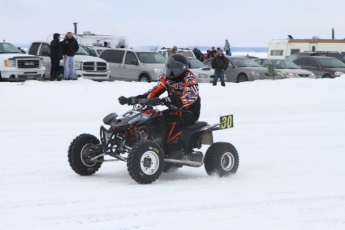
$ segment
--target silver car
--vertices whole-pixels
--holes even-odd
[[[154,81],[158,81],[160,76],[164,73],[166,58],[159,53],[151,51],[122,48],[116,49],[105,49],[100,53],[99,57],[107,61],[111,70],[112,78],[116,80],[132,81],[149,82]]]
[[[251,81],[265,79],[281,79],[281,76],[277,76],[276,74],[272,73],[269,72],[268,68],[265,68],[257,63],[253,60],[242,56],[226,56],[229,60],[229,66],[225,72],[227,79],[228,82],[240,83],[241,82]],[[211,63],[212,59],[209,59],[204,62],[205,65],[210,66],[211,66]]]
[[[262,58],[254,60],[256,61],[256,62],[264,67],[267,67],[272,64],[278,74],[282,76],[280,77],[287,78],[296,78],[300,77],[307,78],[311,78],[315,79],[316,78],[314,73],[310,71],[301,69],[301,68],[291,61],[286,59],[270,59]]]
[[[214,70],[207,66],[203,63],[197,59],[193,57],[188,57],[189,67],[189,71],[193,72],[199,83],[212,83],[213,81],[214,74]],[[224,79],[226,82],[226,75],[224,75]],[[220,79],[217,80],[220,81]]]

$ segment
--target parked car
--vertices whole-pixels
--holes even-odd
[[[332,57],[316,56],[309,56],[307,57],[302,57],[295,60],[294,63],[299,66],[303,69],[313,72],[315,74],[316,78],[333,78],[338,77],[344,74],[345,74],[345,64],[338,59]]]
[[[96,57],[98,57],[98,55],[95,49],[93,49],[93,47],[86,46],[82,45],[79,46],[82,46],[89,54],[90,55]]]
[[[22,54],[26,54],[26,51],[20,47],[17,47],[17,48]]]
[[[46,69],[44,65],[43,58],[38,57],[33,55],[24,54],[17,49],[13,44],[5,42],[0,42],[0,81],[23,81],[27,80],[32,79],[40,80],[44,78],[45,71]]]
[[[108,62],[112,73],[112,77],[116,80],[132,81],[149,82],[154,81],[158,81],[160,76],[164,73],[165,63],[166,59],[164,56],[157,52],[145,50],[140,50],[124,48],[119,48],[115,49],[105,49],[101,52],[99,57],[103,59]]]
[[[251,81],[265,79],[281,79],[281,76],[275,76],[269,73],[268,68],[265,68],[257,63],[253,60],[245,57],[239,56],[226,56],[229,60],[229,66],[225,72],[227,79],[228,82],[233,82],[238,83],[247,81]],[[209,59],[204,62],[204,64],[211,67],[211,63],[212,59]]]
[[[179,53],[185,56],[186,57],[194,57],[195,59],[195,55],[192,50],[191,50],[187,48],[179,48],[178,46],[177,51],[177,53]],[[156,51],[154,52],[158,52],[163,55],[163,56],[167,58],[168,56],[168,50],[173,48],[169,48],[163,47],[159,49],[154,50]]]
[[[236,57],[244,57],[255,60],[259,58],[258,57],[249,55],[248,54],[246,55],[241,56],[243,55],[236,55]]]
[[[83,49],[84,47],[86,51],[92,56],[99,57],[100,54],[103,50],[107,49],[111,49],[109,47],[95,46],[83,46]]]
[[[269,65],[273,65],[274,69],[275,68],[278,75],[281,75],[282,78],[296,78],[300,77],[309,78],[314,78],[315,80],[315,75],[313,72],[306,70],[301,69],[301,68],[291,61],[290,60],[282,59],[272,59],[260,58],[255,60],[256,62],[264,67],[269,67]]]
[[[110,80],[111,74],[108,63],[102,59],[96,57],[90,56],[88,52],[81,46],[80,46],[74,57],[75,64],[75,68],[77,77],[82,77],[95,80]],[[50,54],[50,42],[44,41],[33,41],[28,48],[28,53],[34,55],[39,56],[43,58],[45,67],[46,67],[45,78],[50,78],[51,63]],[[63,79],[64,70],[63,66],[64,64],[62,59],[60,62],[60,68],[57,74],[57,78]]]
[[[342,52],[342,56],[339,60],[343,62],[344,64],[345,62],[345,52]]]
[[[336,57],[334,58],[340,59],[342,55],[341,54],[340,52],[334,51],[320,51],[310,52],[306,51],[304,52],[297,52],[290,55],[287,59],[291,61],[293,61],[297,59],[298,58],[306,56],[321,56]]]
[[[190,58],[187,58],[189,62],[189,69],[196,77],[199,83],[212,83],[213,81],[214,74],[214,70],[203,63],[197,59],[192,57],[188,57]],[[225,74],[224,78],[225,82],[227,80]],[[217,80],[220,81],[220,79]]]

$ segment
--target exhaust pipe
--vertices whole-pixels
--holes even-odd
[[[74,34],[77,35],[77,22],[72,23],[74,24]]]
[[[334,32],[334,28],[332,28],[332,38],[334,41],[335,37]]]

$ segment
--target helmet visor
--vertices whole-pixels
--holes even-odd
[[[168,58],[165,65],[165,76],[169,78],[172,78],[177,77],[183,73],[187,69],[186,65],[178,61],[177,61],[173,58]]]

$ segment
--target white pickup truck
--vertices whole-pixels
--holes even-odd
[[[44,78],[44,76],[46,69],[43,64],[43,59],[36,56],[21,53],[13,44],[5,42],[0,42],[0,81],[23,81],[31,79],[40,79]]]
[[[79,46],[79,50],[76,53],[74,57],[75,63],[75,68],[77,77],[82,77],[95,80],[110,80],[111,76],[111,72],[109,66],[107,62],[100,58],[91,56],[83,47]],[[45,77],[50,79],[51,62],[50,55],[50,42],[44,41],[33,41],[27,49],[27,53],[32,55],[36,55],[44,59],[44,65],[46,68]],[[60,69],[57,75],[57,78],[63,79],[63,70],[64,72],[63,63],[63,59],[60,63]]]

